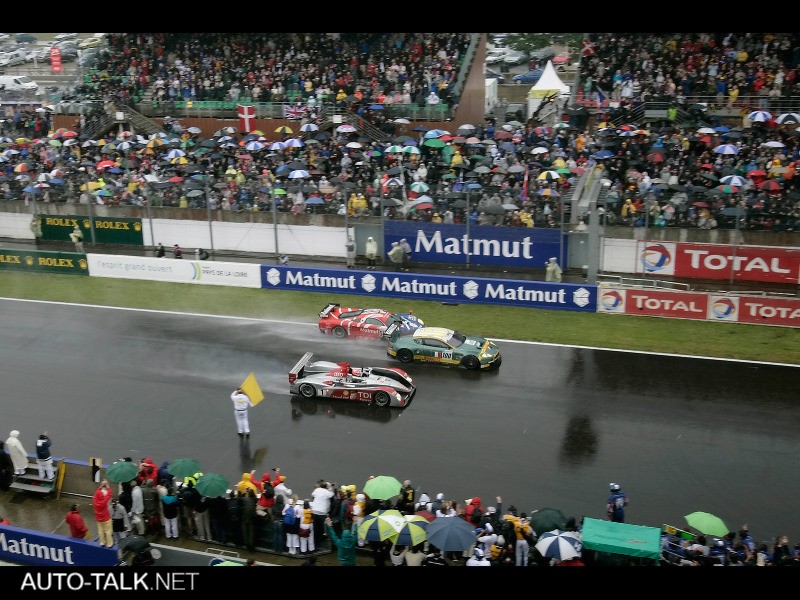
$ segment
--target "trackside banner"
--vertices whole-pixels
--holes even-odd
[[[800,248],[687,243],[679,242],[653,242],[637,241],[636,255],[638,256],[635,272],[656,276],[724,280],[766,282],[786,284],[800,284]]]
[[[91,240],[90,230],[94,221],[95,241],[99,244],[117,244],[143,246],[142,219],[121,217],[114,218],[106,217],[92,217],[69,215],[60,216],[50,215],[39,215],[42,240],[70,241],[69,235],[76,225],[83,231],[85,244]]]
[[[386,220],[384,231],[384,258],[394,242],[405,238],[412,249],[411,261],[424,262],[525,267],[543,269],[549,257],[561,257],[562,243],[560,230],[550,229],[486,226],[472,226],[467,237],[466,225],[443,224],[420,222]],[[568,236],[563,237],[563,257],[568,256]]]
[[[98,254],[91,253],[86,255],[90,276],[135,279],[181,283],[207,284],[257,288],[262,287],[261,282],[260,265],[253,263],[239,263],[199,261],[193,260]]]
[[[800,327],[800,299],[788,298],[772,298],[756,296],[734,296],[713,294],[673,291],[622,289],[602,286],[598,291],[598,312],[619,314],[682,318],[720,322],[729,322],[781,326]]]
[[[0,270],[8,270],[31,271],[88,275],[86,255],[81,253],[37,251],[33,250],[5,249],[0,248]]]
[[[303,291],[352,294],[458,303],[494,304],[523,307],[591,312],[596,310],[597,286],[508,279],[490,279],[406,273],[392,273],[314,268],[301,268],[261,265],[264,288]]]
[[[0,560],[39,566],[62,567],[97,566],[114,566],[118,561],[117,550],[103,547],[96,542],[20,528],[3,525],[0,529]]]

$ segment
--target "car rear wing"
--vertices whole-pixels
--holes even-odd
[[[304,369],[313,356],[313,352],[307,352],[295,365],[289,372],[289,380],[290,384],[294,383],[297,379],[302,377]]]
[[[323,310],[319,312],[319,317],[322,318],[327,317],[333,309],[340,306],[340,304],[338,303],[329,303]]]
[[[385,339],[390,340],[394,339],[395,337],[399,336],[401,328],[401,323],[396,321],[386,328],[383,335]]]

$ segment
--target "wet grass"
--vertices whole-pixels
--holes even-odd
[[[792,328],[602,314],[479,305],[445,305],[441,303],[361,296],[198,285],[0,271],[0,296],[44,300],[260,318],[282,318],[316,324],[318,312],[329,302],[338,302],[344,306],[379,307],[396,312],[413,311],[429,325],[447,326],[464,332],[495,338],[694,355],[795,364],[800,364],[800,331]]]

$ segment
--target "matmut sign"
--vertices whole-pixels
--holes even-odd
[[[745,296],[728,296],[702,293],[611,288],[601,288],[598,292],[598,312],[634,315],[681,318],[722,322],[729,322],[781,326],[800,327],[800,299]]]
[[[639,241],[637,251],[638,258],[635,273],[687,278],[766,282],[789,284],[800,284],[800,249],[765,246],[746,246],[673,242],[654,242]]]

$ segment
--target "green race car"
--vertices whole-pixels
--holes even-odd
[[[393,324],[386,332],[386,337],[390,340],[387,349],[387,354],[407,364],[416,361],[461,366],[471,370],[486,370],[499,367],[502,359],[499,349],[494,343],[482,337],[465,335],[451,329],[440,327],[422,327],[410,332],[403,332]]]

